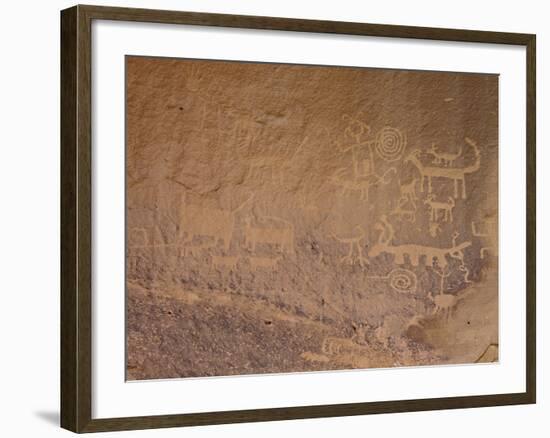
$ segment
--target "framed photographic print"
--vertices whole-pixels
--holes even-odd
[[[535,35],[525,34],[87,6],[76,6],[61,12],[61,82],[62,156],[61,425],[75,433],[534,403],[536,398],[535,307]]]

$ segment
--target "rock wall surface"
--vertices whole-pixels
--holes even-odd
[[[133,57],[127,57],[127,378],[142,379],[465,363],[498,361],[498,75]]]

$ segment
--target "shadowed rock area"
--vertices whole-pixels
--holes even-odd
[[[130,380],[487,362],[498,361],[498,79],[496,75],[127,57],[127,195],[127,375]]]

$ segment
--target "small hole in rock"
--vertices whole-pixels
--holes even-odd
[[[267,325],[271,325],[272,323],[272,321],[267,320],[263,322]]]

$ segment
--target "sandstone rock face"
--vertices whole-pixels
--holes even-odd
[[[133,57],[127,58],[127,375],[131,379],[271,373],[498,361],[498,79],[496,75]]]

